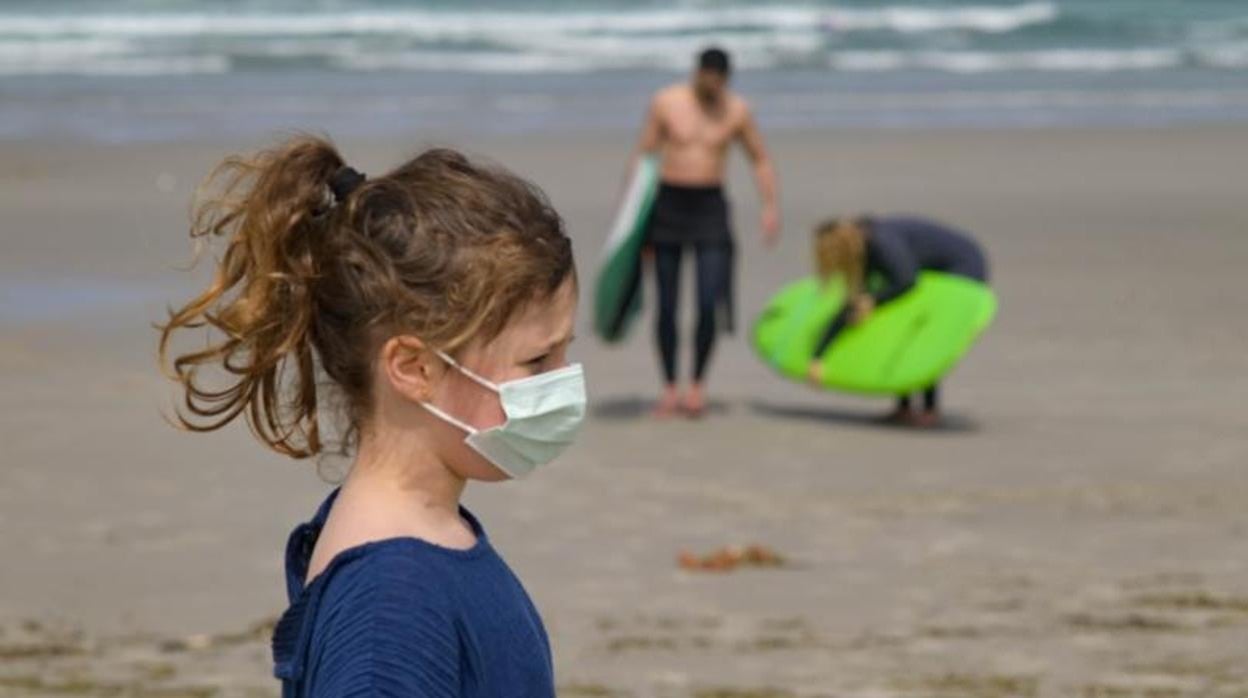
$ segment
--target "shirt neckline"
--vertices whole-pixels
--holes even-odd
[[[346,563],[382,549],[392,548],[411,547],[456,559],[467,560],[479,557],[490,550],[488,536],[477,518],[465,506],[459,505],[458,512],[470,526],[476,540],[471,547],[463,549],[452,548],[439,545],[415,536],[397,536],[365,542],[339,551],[316,577],[305,584],[312,551],[341,489],[336,487],[324,500],[311,520],[298,526],[292,533],[287,548],[287,583],[290,600],[293,601],[330,577],[332,573]]]

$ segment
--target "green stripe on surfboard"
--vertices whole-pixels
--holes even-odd
[[[935,272],[922,272],[912,290],[878,309],[861,325],[845,328],[822,358],[826,388],[856,393],[897,395],[927,388],[951,370],[993,318],[996,308],[996,296],[987,285],[967,278]],[[753,329],[753,344],[762,360],[785,377],[804,381],[818,340],[845,301],[845,288],[838,279],[825,284],[812,277],[789,284],[773,297],[758,318]]]
[[[606,342],[622,341],[641,306],[641,252],[644,244],[647,225],[658,189],[659,171],[657,158],[645,157],[638,161],[611,228],[599,266],[595,285],[594,302],[594,330]]]

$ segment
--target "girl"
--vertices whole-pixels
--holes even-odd
[[[820,359],[845,325],[861,323],[878,307],[899,297],[914,285],[919,271],[930,270],[960,275],[982,282],[988,279],[987,264],[980,247],[968,235],[925,219],[906,217],[862,218],[826,221],[815,228],[815,252],[818,275],[826,280],[834,274],[842,274],[846,282],[848,303],[830,324],[818,345],[809,370],[809,378],[817,384],[822,383],[823,373]],[[925,427],[935,426],[939,422],[938,403],[938,386],[934,384],[923,393],[923,410],[914,413],[909,395],[899,396],[897,406],[888,420]],[[876,291],[867,292],[866,280],[877,274],[884,282]]]
[[[251,158],[230,158],[209,181],[221,185],[219,195],[197,205],[191,236],[229,239],[210,287],[171,315],[160,336],[160,362],[186,392],[180,422],[196,432],[218,429],[242,414],[261,443],[293,458],[313,457],[327,448],[319,429],[330,404],[339,406],[343,450],[354,454],[349,474],[308,522],[294,529],[285,551],[289,604],[272,637],[276,672],[289,696],[554,696],[553,673],[546,631],[526,592],[490,543],[479,521],[458,503],[467,481],[520,477],[552,459],[572,441],[586,409],[581,368],[566,362],[578,292],[570,244],[559,216],[538,189],[508,172],[478,164],[451,150],[429,150],[382,177],[368,179],[347,166],[330,142],[304,136]],[[212,326],[222,335],[207,347],[171,357],[171,337],[181,329]]]

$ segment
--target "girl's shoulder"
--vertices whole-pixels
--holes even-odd
[[[312,580],[305,591],[314,591],[317,586],[324,602],[340,603],[353,598],[356,603],[401,604],[408,608],[436,603],[449,606],[453,604],[457,580],[465,574],[462,567],[497,557],[477,520],[465,510],[460,510],[476,535],[476,543],[466,548],[446,547],[415,536],[397,536],[368,542],[345,549],[335,555],[322,572]]]
[[[315,532],[316,541],[311,555],[307,558],[305,579],[314,581],[336,562],[375,565],[390,565],[401,569],[415,562],[424,565],[441,558],[467,560],[479,557],[486,552],[484,533],[472,515],[460,508],[458,527],[453,530],[414,526],[395,517],[365,517],[363,521],[331,518]]]
[[[342,551],[331,561],[322,574],[313,579],[308,588],[318,585],[324,586],[323,595],[327,598],[339,598],[364,593],[401,593],[405,590],[419,590],[424,597],[438,591],[437,578],[447,571],[445,563],[459,558],[472,559],[478,551],[474,548],[469,550],[459,550],[444,548],[413,537],[396,537],[364,543]]]

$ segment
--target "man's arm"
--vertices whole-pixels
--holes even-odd
[[[777,202],[777,184],[775,172],[761,134],[750,110],[747,106],[744,121],[740,135],[740,139],[752,164],[754,177],[761,201],[761,222],[764,239],[768,244],[775,243],[780,231],[780,217]]]
[[[660,148],[662,136],[662,122],[660,117],[659,96],[655,95],[651,100],[637,144],[629,159],[626,177],[633,172],[639,159],[644,156],[656,153]]]

